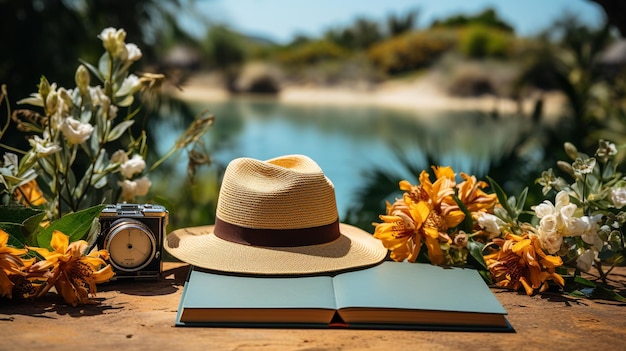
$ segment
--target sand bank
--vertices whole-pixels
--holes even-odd
[[[308,85],[286,85],[282,87],[280,93],[275,96],[264,96],[262,97],[275,99],[283,103],[296,104],[355,105],[368,105],[393,108],[420,110],[476,110],[488,112],[496,111],[504,114],[520,112],[529,116],[533,109],[539,94],[528,98],[521,102],[489,95],[466,98],[449,96],[430,79],[423,77],[409,80],[387,81],[372,87],[365,88],[356,86],[343,85],[339,87],[324,87]],[[169,91],[176,97],[189,101],[223,101],[229,99],[236,98],[223,88],[212,78],[198,76],[190,79],[178,90]],[[560,116],[564,110],[566,101],[562,94],[549,92],[540,94],[544,101],[544,114],[548,116]]]

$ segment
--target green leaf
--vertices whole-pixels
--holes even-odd
[[[482,253],[484,246],[484,244],[478,242],[470,238],[468,242],[468,246],[469,254],[468,259],[471,257],[474,262],[474,265],[477,265],[477,269],[484,270],[488,271],[488,268],[486,264]]]
[[[104,53],[100,58],[98,63],[98,67],[97,71],[100,73],[98,76],[103,78],[105,78],[100,80],[104,83],[107,77],[111,74],[110,69],[111,59],[108,53]]]
[[[131,94],[127,95],[124,98],[117,101],[116,102],[117,105],[123,107],[128,107],[132,104],[134,100],[134,96]]]
[[[114,141],[121,137],[126,130],[134,123],[134,120],[129,120],[121,122],[113,128],[107,137],[107,142],[108,142]]]
[[[573,282],[580,285],[590,287],[596,287],[596,284],[589,280],[580,276],[577,275],[573,277]]]
[[[102,82],[104,82],[104,78],[97,68],[91,64],[81,59],[82,60],[79,60],[84,66]]]
[[[24,248],[26,244],[26,239],[22,232],[22,228],[21,224],[14,223],[0,222],[0,229],[4,230],[9,236],[8,245],[18,248]]]
[[[52,163],[47,157],[42,157],[44,158],[40,158],[40,162],[39,163],[42,168],[48,175],[53,176],[57,173],[56,169]]]
[[[606,250],[601,250],[603,251],[599,252],[598,257],[601,260],[608,260],[612,258],[618,253],[616,251]]]
[[[22,230],[26,237],[26,243],[31,246],[37,245],[35,237],[36,238],[37,233],[43,228],[39,225],[46,215],[46,212],[41,213],[37,214],[30,217],[24,221],[22,226]]]
[[[566,289],[570,295],[580,297],[595,299],[611,300],[613,301],[626,302],[626,298],[609,288],[591,281],[582,277],[576,275],[574,276],[564,276]]]
[[[506,193],[504,191],[496,181],[488,176],[485,178],[487,178],[490,184],[491,188],[493,188],[495,192],[499,202],[501,205],[507,212],[511,218],[516,218],[516,214],[513,209],[510,205],[508,201]]]
[[[611,160],[608,160],[604,167],[602,174],[602,179],[604,180],[608,180],[612,178],[614,176],[615,170],[613,163]]]
[[[0,207],[0,222],[13,223],[17,224],[21,224],[29,218],[36,215],[45,213],[44,211],[24,206],[13,206],[5,205]]]
[[[528,192],[528,187],[525,187],[521,193],[520,192],[518,203],[517,201],[516,208],[517,212],[520,213],[523,211],[527,196]]]
[[[485,282],[485,283],[489,285],[493,284],[489,271],[482,270],[478,270],[478,272],[481,276]]]
[[[55,221],[37,235],[37,240],[39,247],[51,249],[50,243],[54,230],[58,230],[69,236],[71,242],[77,241],[83,239],[90,229],[95,218],[97,218],[100,214],[105,205],[98,205],[84,210],[68,214]]]

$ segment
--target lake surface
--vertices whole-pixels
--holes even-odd
[[[422,112],[367,106],[327,106],[321,105],[287,104],[272,100],[235,99],[221,102],[210,102],[193,105],[195,111],[207,109],[216,116],[216,123],[207,136],[207,142],[213,161],[219,165],[226,166],[230,160],[239,157],[248,157],[264,160],[288,154],[304,154],[316,161],[335,186],[339,213],[342,217],[353,200],[352,194],[363,186],[366,171],[381,167],[397,174],[399,178],[416,183],[418,175],[409,173],[398,159],[396,150],[400,150],[417,168],[426,169],[430,167],[429,159],[437,165],[450,166],[458,173],[463,172],[482,177],[488,172],[490,165],[511,152],[519,137],[529,127],[528,118],[516,116],[505,116],[495,118],[486,113],[471,111],[426,111]],[[180,131],[166,123],[159,128],[159,134],[176,138]]]

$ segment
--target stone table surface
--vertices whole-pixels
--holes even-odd
[[[495,289],[491,290],[508,312],[508,319],[516,331],[511,333],[416,331],[312,329],[176,328],[174,322],[180,297],[189,266],[181,263],[165,262],[163,277],[157,281],[114,282],[98,286],[97,304],[75,307],[65,305],[59,295],[50,293],[41,299],[29,302],[0,300],[0,350],[90,350],[95,349],[118,350],[385,350],[408,350],[413,349],[436,350],[593,350],[626,350],[626,304],[601,300],[580,299],[560,294],[547,294],[530,297],[520,293]],[[610,276],[622,292],[626,291],[626,269],[621,268]]]

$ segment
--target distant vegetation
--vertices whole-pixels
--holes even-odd
[[[375,83],[383,79],[420,70],[431,66],[444,54],[454,54],[466,59],[509,59],[515,54],[520,41],[515,35],[511,26],[497,16],[495,10],[489,9],[475,15],[460,15],[437,21],[429,28],[418,28],[419,10],[412,10],[403,15],[389,15],[383,23],[359,17],[351,24],[343,28],[330,28],[321,37],[315,38],[300,36],[287,45],[272,45],[251,41],[241,36],[236,40],[220,43],[226,45],[223,49],[227,52],[236,51],[246,56],[244,61],[256,61],[261,60],[269,64],[279,65],[286,73],[278,84],[301,80],[304,75],[317,77],[316,82],[345,83],[357,78],[368,83]],[[221,69],[216,53],[206,52],[207,68]],[[210,28],[206,39],[209,43],[215,39],[214,32],[223,30],[221,26]],[[247,49],[242,49],[242,44],[245,40]],[[226,80],[237,78],[229,74]],[[242,64],[238,56],[237,65]],[[355,74],[354,70],[361,70],[359,74]],[[307,73],[315,70],[315,74]],[[215,46],[209,44],[203,47]]]

